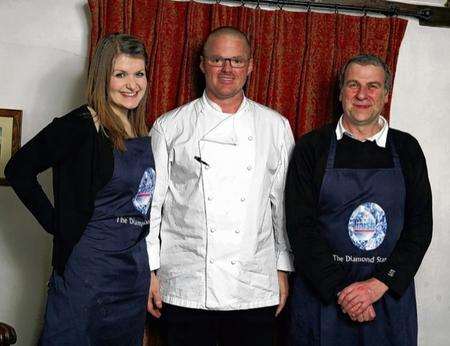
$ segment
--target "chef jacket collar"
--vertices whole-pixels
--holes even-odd
[[[208,108],[211,108],[220,113],[227,116],[237,114],[245,110],[248,106],[248,101],[244,93],[243,98],[243,99],[236,113],[224,113],[219,105],[208,98],[205,90],[202,97],[203,104]]]
[[[378,120],[381,127],[380,131],[368,138],[361,141],[363,142],[367,140],[371,141],[375,141],[378,146],[384,148],[386,147],[387,136],[389,127],[387,120],[384,117],[380,115]],[[335,130],[337,140],[341,140],[344,134],[352,138],[356,139],[349,131],[344,128],[343,121],[343,115],[341,115]]]

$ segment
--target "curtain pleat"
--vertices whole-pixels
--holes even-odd
[[[291,12],[277,9],[273,10],[252,9],[242,6],[233,6],[164,0],[89,0],[91,15],[91,38],[90,55],[101,37],[114,32],[124,32],[137,36],[145,42],[149,55],[148,72],[149,82],[148,119],[149,125],[163,113],[200,96],[204,87],[204,81],[199,66],[202,45],[210,30],[225,25],[235,26],[247,34],[252,45],[254,60],[254,70],[246,85],[246,93],[249,98],[275,109],[288,118],[297,138],[304,133],[321,126],[336,118],[341,112],[338,97],[338,75],[340,67],[350,57],[359,53],[370,53],[378,55],[385,60],[395,74],[399,48],[408,22],[398,18],[377,18],[364,15],[356,16],[335,13],[301,12]],[[386,105],[384,115],[389,118],[390,102]]]

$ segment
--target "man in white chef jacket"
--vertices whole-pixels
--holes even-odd
[[[148,310],[155,317],[162,316],[167,328],[169,346],[188,345],[259,345],[272,345],[274,318],[283,309],[288,293],[287,272],[293,271],[291,253],[285,229],[284,200],[284,188],[289,156],[294,143],[292,132],[288,121],[278,113],[245,97],[243,87],[253,67],[250,44],[245,35],[235,28],[223,27],[211,32],[204,45],[200,67],[205,76],[206,88],[203,96],[158,118],[151,131],[157,176],[151,211],[150,231],[147,240],[150,267],[152,272]]]

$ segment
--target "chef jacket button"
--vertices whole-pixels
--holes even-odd
[[[252,170],[252,166],[248,165],[250,166],[247,166],[247,170],[249,171]]]
[[[215,262],[213,261],[215,260],[211,259],[208,261],[212,264]]]
[[[252,141],[253,139],[252,135],[251,137],[250,135],[248,138],[249,141]]]
[[[215,228],[211,228],[210,231],[212,233],[216,232],[215,231]]]
[[[245,197],[241,197],[240,200],[242,202],[246,201],[245,200]]]
[[[233,265],[237,264],[236,263],[236,261],[232,260],[231,263]]]
[[[213,199],[213,197],[212,196],[208,196],[207,200],[208,198],[208,201],[212,201]]]
[[[241,230],[237,229],[235,231],[236,234],[240,233],[240,231]]]
[[[204,167],[207,171],[210,167],[209,165],[204,165]]]

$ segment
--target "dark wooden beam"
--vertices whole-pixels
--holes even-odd
[[[388,16],[402,16],[415,18],[419,20],[420,25],[439,27],[450,27],[450,8],[426,5],[419,5],[388,1],[378,0],[313,0],[309,1],[291,0],[224,0],[224,2],[229,2],[259,5],[270,5],[282,8],[285,6],[300,7],[314,9],[325,9],[339,11],[353,11],[357,12],[382,14]]]

